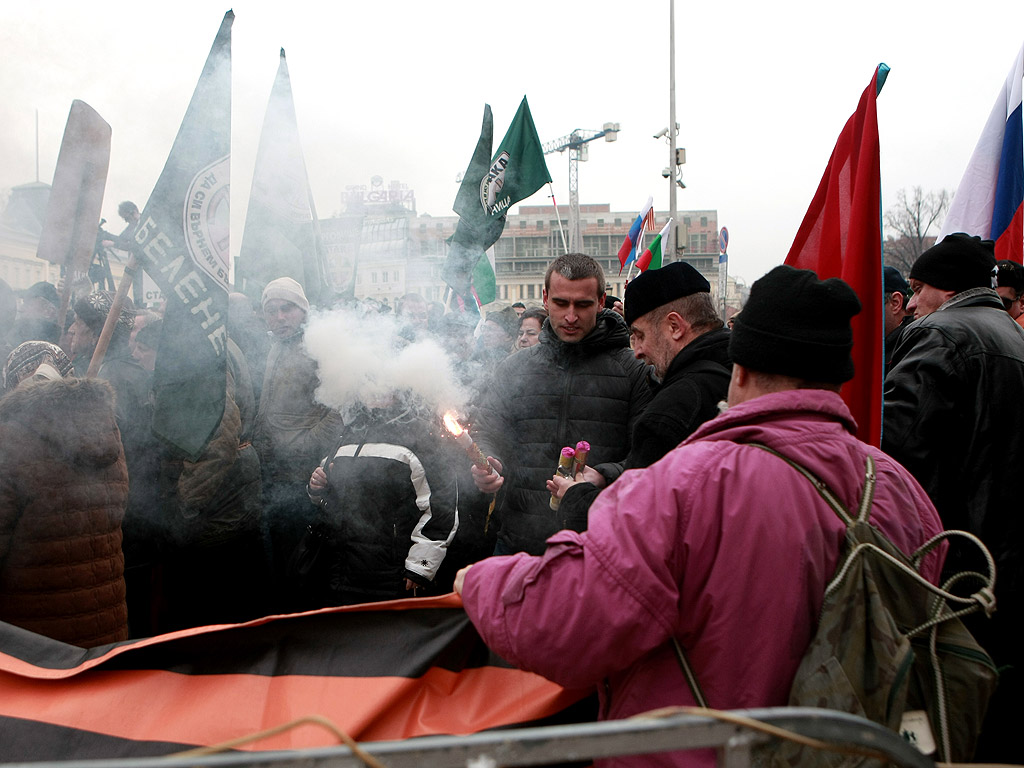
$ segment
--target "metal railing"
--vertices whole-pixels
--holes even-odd
[[[754,763],[754,751],[775,738],[762,731],[737,723],[703,715],[672,713],[663,715],[604,722],[493,731],[465,736],[435,736],[397,741],[364,743],[358,746],[389,768],[496,768],[500,766],[528,766],[670,751],[716,748],[719,766],[726,768],[747,768]],[[745,719],[841,747],[868,750],[893,765],[908,768],[934,768],[935,763],[895,733],[870,721],[840,712],[808,708],[767,708],[731,711],[723,715]],[[234,752],[211,755],[0,764],[5,768],[361,768],[367,763],[345,746],[270,752]]]

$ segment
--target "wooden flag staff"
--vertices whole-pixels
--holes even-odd
[[[86,376],[88,378],[95,378],[103,361],[121,311],[129,287],[134,279],[137,268],[137,257],[132,253],[119,285],[95,348]]]

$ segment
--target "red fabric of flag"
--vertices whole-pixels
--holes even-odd
[[[839,137],[822,179],[784,262],[794,267],[813,270],[822,279],[840,277],[853,288],[862,303],[862,310],[852,321],[855,377],[843,386],[841,394],[858,424],[857,436],[866,443],[879,447],[881,435],[883,353],[881,200],[880,195],[880,160],[876,100],[890,68],[881,63],[861,97],[856,111],[847,122]]]

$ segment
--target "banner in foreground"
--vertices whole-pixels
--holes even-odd
[[[357,741],[392,740],[432,734],[465,734],[492,728],[532,722],[555,715],[584,696],[584,692],[569,692],[537,675],[513,669],[485,647],[454,595],[428,599],[412,599],[266,618],[245,624],[198,628],[91,650],[76,648],[0,622],[0,742],[4,762],[156,756],[223,742],[310,715],[324,716]],[[335,743],[322,729],[304,726],[241,748],[252,750],[308,749]]]

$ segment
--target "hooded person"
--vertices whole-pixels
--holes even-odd
[[[1011,318],[995,288],[997,268],[993,242],[956,232],[919,256],[909,275],[914,294],[907,307],[918,318],[906,328],[894,352],[890,369],[884,380],[883,449],[910,470],[932,498],[946,527],[972,532],[988,547],[995,559],[998,577],[995,588],[997,610],[991,619],[968,615],[964,622],[1001,669],[1000,685],[991,701],[976,755],[979,762],[1015,762],[1021,754],[1014,730],[1024,715],[1019,692],[1024,654],[1015,632],[1024,618],[1024,535],[1020,521],[1019,457],[1024,454],[1024,432],[1019,425],[1020,397],[1024,389],[1024,330]],[[947,560],[950,573],[983,569],[975,550],[953,539]]]
[[[272,343],[268,357],[255,426],[253,442],[259,455],[262,469],[265,525],[278,599],[284,600],[287,587],[287,562],[302,536],[311,515],[305,486],[313,470],[341,432],[341,416],[316,400],[315,393],[320,381],[316,364],[303,347],[304,329],[310,307],[301,285],[291,278],[283,277],[269,282],[262,293],[262,308]]]
[[[3,369],[5,395],[0,400],[0,620],[75,646],[93,647],[128,639],[128,627],[121,526],[128,497],[128,476],[115,416],[111,386],[103,381],[72,378],[72,363],[60,348],[44,341],[29,341],[14,348]]]
[[[826,586],[837,565],[847,526],[804,476],[754,442],[773,448],[821,478],[847,508],[858,508],[870,456],[876,476],[870,520],[905,553],[911,553],[943,529],[933,506],[911,475],[885,454],[855,438],[856,426],[838,390],[853,375],[851,319],[861,308],[853,289],[839,279],[821,281],[811,272],[782,265],[755,282],[728,344],[733,364],[726,412],[702,425],[680,445],[648,468],[627,471],[593,502],[587,532],[562,531],[551,537],[543,556],[490,557],[459,572],[455,583],[468,615],[489,648],[516,667],[538,673],[570,689],[598,688],[601,719],[622,719],[667,706],[696,705],[682,672],[673,641],[681,646],[711,706],[727,710],[785,705],[801,658],[815,630]],[[716,762],[712,749],[595,761],[597,766],[710,766]],[[934,552],[923,559],[922,572],[935,582],[942,564]]]
[[[708,281],[692,266],[684,262],[674,262],[659,269],[643,272],[626,286],[624,315],[631,332],[634,355],[650,366],[653,398],[634,424],[629,455],[621,462],[588,467],[576,479],[555,475],[548,483],[549,490],[562,499],[560,507],[565,527],[580,531],[586,528],[587,510],[600,491],[627,469],[646,467],[658,460],[696,430],[701,424],[717,415],[719,402],[726,398],[731,370],[728,348],[730,336],[714,307]]]

